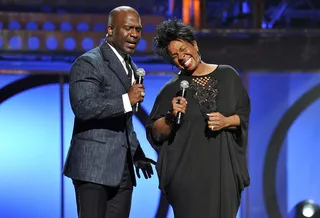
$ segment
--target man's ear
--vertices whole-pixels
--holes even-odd
[[[109,25],[111,26],[108,26],[107,33],[108,31],[108,36],[112,36],[113,34],[113,26]]]

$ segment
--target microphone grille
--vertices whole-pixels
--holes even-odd
[[[185,80],[182,80],[180,84],[180,87],[183,89],[187,89],[189,86],[189,82]]]
[[[136,70],[136,74],[140,77],[146,76],[145,75],[146,73],[144,69],[143,68],[139,68]]]

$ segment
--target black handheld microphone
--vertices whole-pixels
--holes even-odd
[[[136,73],[138,77],[137,84],[143,84],[143,80],[146,73],[144,69],[142,68],[138,68],[136,71]],[[135,112],[138,112],[139,104],[139,102],[137,102],[135,106]],[[143,93],[143,97],[145,94],[146,93]]]
[[[189,82],[185,80],[183,80],[182,82],[181,80],[180,87],[182,91],[181,93],[181,97],[184,97],[185,99],[186,93],[186,89],[189,88]],[[177,125],[181,124],[181,120],[182,114],[183,113],[179,112],[177,114],[176,120],[176,124],[179,124]]]

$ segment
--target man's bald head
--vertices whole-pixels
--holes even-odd
[[[108,20],[108,26],[112,26],[116,25],[117,21],[116,21],[118,17],[124,14],[125,13],[130,12],[137,13],[135,14],[139,15],[137,11],[133,8],[129,6],[120,6],[115,8],[109,13]]]
[[[133,54],[138,43],[141,37],[141,32],[142,28],[141,21],[140,17],[137,11],[131,7],[127,6],[121,6],[112,10],[109,15],[108,22],[108,28],[107,39],[108,43],[112,45],[122,56],[129,55]]]

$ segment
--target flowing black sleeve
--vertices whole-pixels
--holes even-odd
[[[165,186],[167,183],[166,172],[168,165],[167,156],[167,152],[169,140],[163,141],[164,142],[159,142],[155,140],[152,134],[152,127],[155,121],[165,116],[167,112],[172,109],[172,102],[171,104],[172,99],[176,94],[176,84],[173,82],[178,78],[176,76],[166,84],[162,89],[158,95],[156,99],[152,110],[148,118],[146,125],[146,136],[149,142],[154,149],[158,154],[156,168],[159,179],[159,188],[166,194]]]
[[[236,76],[234,80],[234,84],[236,99],[236,114],[239,116],[240,120],[240,127],[238,132],[237,133],[237,142],[240,147],[247,146],[248,129],[250,113],[251,110],[250,99],[247,93],[247,91],[243,84],[241,79],[240,76]]]
[[[250,182],[250,179],[247,164],[247,154],[248,136],[248,132],[250,113],[251,109],[250,100],[247,91],[242,82],[241,78],[237,75],[234,79],[234,94],[236,98],[236,113],[240,119],[240,126],[238,130],[235,134],[235,140],[236,144],[234,147],[236,157],[240,172],[239,173],[241,180],[240,189],[243,190],[243,188],[249,186]]]
[[[156,151],[158,153],[159,153],[161,148],[166,142],[159,142],[155,140],[152,134],[152,126],[156,120],[165,116],[168,111],[172,109],[172,98],[176,96],[176,86],[175,81],[177,81],[179,77],[180,76],[176,75],[169,81],[165,84],[159,93],[157,97],[153,106],[153,108],[148,118],[146,126],[146,136],[148,140],[151,145]]]
[[[162,147],[165,142],[159,142],[155,140],[152,134],[152,127],[155,121],[165,116],[167,112],[168,111],[172,109],[171,100],[172,100],[171,96],[168,95],[169,91],[168,92],[168,87],[164,87],[159,94],[156,99],[152,110],[148,118],[148,120],[146,126],[146,136],[148,140],[151,145],[156,151],[158,153],[160,152],[160,148]]]
[[[159,95],[156,100],[147,122],[146,129],[146,135],[147,139],[153,148],[159,153],[159,150],[163,143],[156,141],[153,136],[152,131],[152,127],[155,121],[159,119],[160,118],[165,116],[164,111],[161,111],[160,104],[161,104],[160,97]]]

